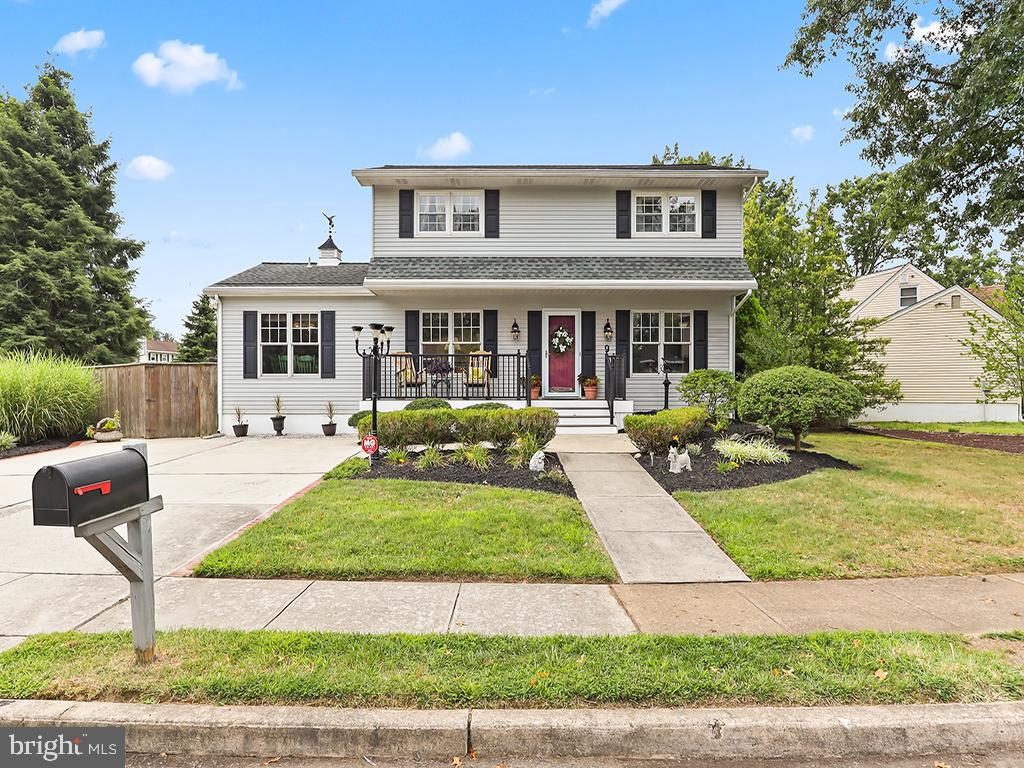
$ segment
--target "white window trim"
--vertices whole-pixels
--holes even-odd
[[[631,191],[631,208],[630,221],[632,237],[654,237],[689,238],[700,237],[702,224],[701,219],[701,197],[700,190],[689,189],[655,190],[636,189]],[[669,230],[670,215],[668,201],[669,196],[682,196],[694,198],[695,216],[695,226],[693,232],[673,232]],[[649,197],[656,196],[661,197],[662,227],[661,231],[645,232],[637,232],[636,221],[637,217],[636,213],[637,197]]]
[[[900,293],[898,298],[898,302],[901,309],[912,306],[920,301],[920,286],[916,284],[903,284],[899,286]],[[910,304],[903,304],[903,290],[907,289],[912,288],[914,289],[914,301]]]
[[[483,237],[485,225],[485,204],[484,191],[480,189],[436,190],[425,189],[416,191],[414,205],[414,233],[416,237]],[[445,231],[421,231],[420,226],[420,195],[438,195],[447,197]],[[479,219],[479,227],[477,231],[454,231],[454,199],[455,195],[474,195],[478,197],[480,202]]]
[[[419,311],[420,315],[419,326],[419,351],[421,355],[428,354],[423,351],[424,343],[437,344],[442,342],[424,342],[423,335],[423,317],[424,313],[446,314],[448,319],[448,328],[449,334],[447,355],[462,354],[454,352],[454,313],[477,313],[480,318],[480,351],[484,351],[483,340],[483,310],[471,308],[444,309],[440,308],[421,308]]]
[[[258,310],[257,315],[257,364],[258,378],[280,379],[285,378],[321,378],[323,362],[319,352],[321,344],[320,310],[280,310],[268,311]],[[286,341],[288,361],[286,373],[264,373],[262,366],[263,357],[262,352],[263,346],[281,346],[278,342],[263,342],[262,337],[262,317],[266,314],[286,314]],[[292,317],[299,314],[317,315],[317,342],[305,343],[301,342],[295,343],[292,336]],[[318,370],[314,373],[294,373],[294,353],[293,349],[295,345],[302,346],[316,346],[318,350]]]
[[[659,314],[659,330],[658,353],[659,368],[664,357],[665,335],[664,317],[666,313],[683,313],[688,314],[690,319],[689,333],[689,340],[680,344],[688,349],[689,370],[685,372],[674,372],[668,375],[673,376],[680,376],[693,371],[693,338],[694,330],[693,326],[694,310],[683,308],[676,309],[643,309],[630,311],[629,340],[630,348],[629,377],[643,377],[663,379],[664,374],[659,372],[633,372],[634,352],[634,345],[644,342],[634,342],[632,335],[634,314],[655,313]]]

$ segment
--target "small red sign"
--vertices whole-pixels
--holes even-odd
[[[362,438],[361,445],[363,451],[368,454],[375,454],[379,447],[379,442],[376,436],[372,434],[367,434]]]

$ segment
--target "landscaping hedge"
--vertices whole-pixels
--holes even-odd
[[[506,447],[514,443],[518,435],[530,433],[544,446],[554,437],[558,416],[552,409],[531,407],[523,409],[462,410],[440,409],[378,413],[377,437],[384,448],[403,449],[411,445],[428,445],[455,442],[469,443],[488,442],[499,447]],[[357,423],[360,437],[369,433],[371,418],[367,415]]]
[[[23,443],[32,442],[51,436],[73,436],[81,433],[87,424],[95,418],[101,394],[101,388],[94,372],[71,359],[47,353],[34,353],[9,352],[0,354],[0,430],[13,434]]]
[[[451,409],[451,404],[445,399],[436,397],[428,397],[413,400],[404,407],[404,410],[411,411],[420,410]]]
[[[701,429],[708,417],[707,409],[697,406],[665,410],[651,415],[632,414],[625,417],[624,425],[626,433],[642,453],[664,454],[668,452],[670,442],[674,438],[683,443],[693,438]]]

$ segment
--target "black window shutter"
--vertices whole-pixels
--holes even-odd
[[[542,312],[538,310],[529,310],[527,314],[527,351],[531,375],[537,375],[543,378],[542,363]]]
[[[414,227],[414,190],[408,189],[401,189],[399,193],[399,238],[412,238]]]
[[[320,364],[321,378],[336,378],[336,352],[335,311],[320,311],[320,347],[321,359]]]
[[[492,377],[498,375],[498,362],[497,358],[498,350],[498,311],[493,309],[488,310],[483,310],[483,316],[482,318],[483,326],[482,330],[483,336],[483,350],[491,352],[490,367]]]
[[[708,369],[708,312],[705,310],[697,310],[693,312],[693,342],[694,346],[693,355],[693,369]]]
[[[592,311],[582,311],[581,318],[580,338],[581,342],[581,373],[588,377],[596,376],[596,313]]]
[[[500,194],[499,190],[484,190],[484,229],[485,238],[499,238],[499,222]]]
[[[258,341],[257,336],[258,332],[257,315],[256,311],[243,311],[243,378],[257,378]]]
[[[623,366],[624,376],[629,377],[631,372],[630,359],[630,352],[631,318],[629,310],[616,310],[616,322],[615,335],[616,355],[624,361]]]
[[[618,190],[616,193],[616,238],[631,238],[631,190]]]
[[[405,315],[405,351],[414,355],[418,355],[420,351],[419,347],[420,343],[420,313],[416,310],[406,310]]]
[[[703,190],[701,197],[701,238],[717,238],[717,190]]]

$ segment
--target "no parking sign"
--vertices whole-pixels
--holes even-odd
[[[379,447],[379,442],[376,436],[372,434],[366,434],[361,441],[361,446],[364,453],[372,455],[372,454],[376,453]]]

